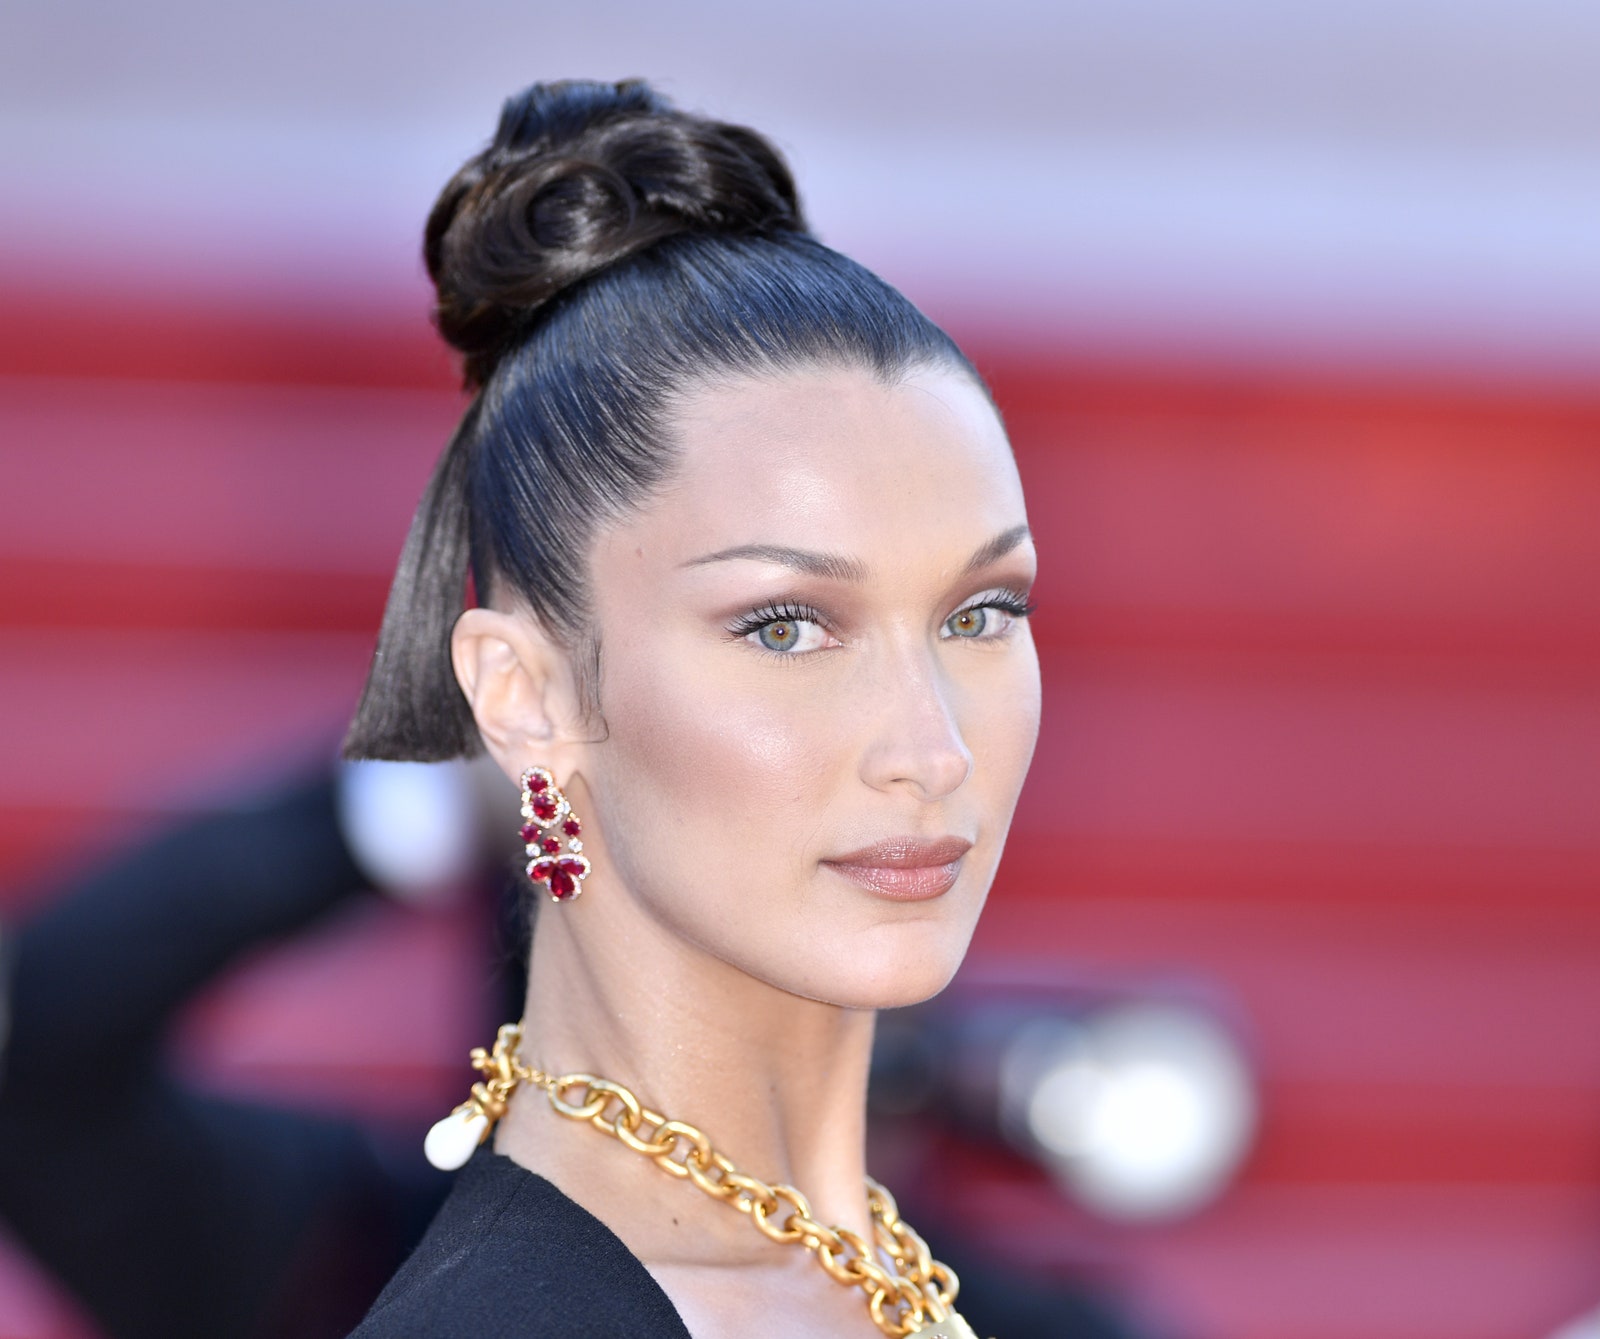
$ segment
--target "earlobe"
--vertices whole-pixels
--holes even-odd
[[[498,610],[475,608],[464,611],[452,630],[451,651],[455,676],[470,706],[487,747],[505,769],[513,775],[520,771],[520,760],[530,747],[553,740],[557,730],[550,711],[554,675],[559,672],[557,650],[522,617]]]

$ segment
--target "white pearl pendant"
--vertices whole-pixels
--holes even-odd
[[[976,1339],[976,1335],[964,1319],[952,1311],[946,1320],[939,1322],[928,1321],[920,1328],[911,1331],[907,1339]]]
[[[466,1164],[489,1130],[489,1121],[483,1114],[466,1108],[458,1108],[432,1126],[425,1138],[424,1145],[425,1156],[431,1165],[443,1171],[454,1171]]]

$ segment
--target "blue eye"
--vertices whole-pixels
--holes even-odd
[[[828,632],[820,614],[808,606],[784,602],[755,610],[733,624],[728,631],[760,650],[786,657],[798,656],[837,643]]]
[[[790,618],[766,622],[746,636],[765,650],[785,654],[796,654],[820,648],[824,644],[825,632],[819,624],[812,620]]]

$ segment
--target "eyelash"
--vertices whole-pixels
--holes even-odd
[[[1015,618],[1027,618],[1035,612],[1037,605],[1022,594],[1011,591],[1003,591],[953,611],[951,617],[969,610],[983,608],[995,608]]]
[[[771,623],[806,621],[815,623],[827,629],[828,623],[821,613],[810,605],[786,601],[760,607],[734,621],[727,630],[732,638],[741,640]],[[945,621],[969,611],[991,608],[1018,619],[1030,617],[1038,606],[1020,592],[1005,590],[978,599],[952,611]],[[791,652],[778,652],[757,648],[775,659],[794,660],[801,657]]]
[[[743,616],[729,626],[729,634],[736,639],[742,639],[772,623],[806,621],[816,623],[826,628],[827,622],[816,608],[807,605],[784,601],[760,607]],[[780,658],[789,659],[793,656],[774,652]]]

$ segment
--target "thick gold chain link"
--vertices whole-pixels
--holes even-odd
[[[746,1214],[761,1233],[774,1242],[798,1245],[811,1252],[819,1266],[837,1283],[864,1291],[872,1320],[885,1335],[900,1339],[949,1317],[960,1283],[952,1270],[933,1259],[925,1242],[900,1216],[890,1191],[869,1177],[866,1184],[875,1242],[870,1245],[852,1230],[817,1222],[807,1197],[793,1185],[769,1183],[739,1170],[697,1127],[646,1108],[627,1087],[583,1072],[553,1077],[519,1059],[520,1024],[501,1026],[493,1050],[474,1049],[470,1061],[485,1079],[472,1087],[472,1103],[493,1122],[503,1114],[512,1089],[521,1081],[543,1089],[555,1111],[572,1120],[587,1122],[678,1179],[687,1179],[707,1195]],[[894,1268],[880,1263],[879,1250]]]

